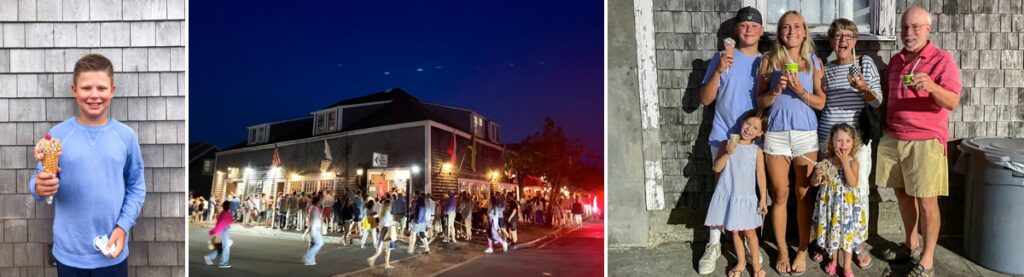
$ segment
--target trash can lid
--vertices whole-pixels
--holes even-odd
[[[996,160],[1004,162],[1024,162],[1024,138],[996,137],[978,137],[965,140],[962,145],[965,146],[968,151],[975,152],[983,155],[991,160]]]

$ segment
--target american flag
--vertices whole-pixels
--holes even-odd
[[[276,167],[280,165],[281,164],[281,160],[278,149],[275,147],[272,159],[271,165],[272,167]]]
[[[450,144],[447,150],[447,152],[450,156],[450,158],[449,162],[454,165],[456,161],[456,135],[453,128],[452,133],[452,139]]]

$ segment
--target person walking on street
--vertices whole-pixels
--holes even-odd
[[[426,235],[426,231],[428,222],[428,216],[426,206],[426,201],[425,196],[421,193],[417,193],[418,196],[413,207],[413,214],[410,214],[414,220],[411,226],[411,231],[409,237],[409,243],[408,254],[413,254],[415,249],[417,239],[421,239],[425,248],[425,252],[429,253],[429,241]]]
[[[321,227],[322,223],[322,208],[319,201],[319,196],[315,196],[315,198],[308,202],[305,212],[308,215],[306,225],[310,227],[307,230],[311,237],[311,244],[305,255],[302,257],[302,261],[306,266],[316,265],[315,257],[323,245],[324,244]]]
[[[582,216],[584,212],[584,209],[582,204],[581,204],[579,199],[578,198],[573,202],[572,207],[572,209],[573,219],[576,226],[582,226]]]
[[[395,228],[396,226],[392,212],[393,210],[393,205],[390,199],[384,199],[379,206],[381,207],[379,214],[380,224],[380,235],[379,239],[380,243],[376,248],[376,253],[367,259],[367,260],[371,268],[375,266],[376,259],[383,253],[385,254],[385,268],[389,269],[394,267],[390,264],[390,254],[395,242],[397,236]]]
[[[209,235],[211,236],[211,241],[214,246],[214,251],[204,256],[204,260],[207,265],[213,265],[213,261],[220,253],[221,259],[219,266],[221,268],[229,268],[232,266],[229,264],[231,241],[228,234],[229,232],[230,226],[234,220],[231,212],[230,211],[231,205],[230,201],[224,201],[222,205],[222,209],[214,228],[209,231]]]
[[[504,252],[507,252],[508,245],[501,237],[499,228],[500,217],[502,210],[503,201],[500,201],[500,196],[493,192],[489,200],[489,205],[487,211],[487,215],[489,224],[488,241],[488,248],[483,252],[488,254],[493,253],[493,244],[496,242],[501,244]]]
[[[391,210],[394,217],[396,233],[401,236],[404,235],[406,228],[408,208],[408,204],[403,194],[398,193],[395,198],[391,205]]]

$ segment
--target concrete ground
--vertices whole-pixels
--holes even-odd
[[[706,242],[680,244],[667,244],[651,248],[626,248],[610,249],[608,256],[608,276],[697,276],[697,263],[703,253]],[[941,238],[936,253],[936,275],[941,276],[1011,276],[986,269],[961,256],[960,237]],[[854,268],[854,274],[858,276],[905,276],[912,268],[909,263],[889,263],[878,258],[884,250],[903,240],[901,236],[893,236],[881,237],[873,236],[869,239],[870,251],[873,258],[873,266],[868,269]],[[725,276],[728,269],[737,262],[731,241],[731,235],[723,235],[722,257],[718,261],[715,271],[707,276]],[[762,241],[762,254],[767,253],[764,265],[768,276],[780,276],[772,267],[778,256],[778,251],[774,244]],[[824,271],[824,263],[818,264],[808,259],[808,271],[802,276],[827,276]],[[742,276],[751,276],[751,269],[746,270]],[[795,255],[795,248],[791,248],[790,255]]]

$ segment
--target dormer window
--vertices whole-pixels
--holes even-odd
[[[249,137],[248,144],[252,145],[255,144],[265,143],[269,141],[269,131],[270,127],[269,124],[260,125],[249,127]]]
[[[478,115],[473,114],[475,115],[472,115],[472,127],[474,135],[478,137],[484,137],[485,135],[484,123],[484,119]]]
[[[497,124],[493,122],[488,122],[488,137],[490,141],[496,143],[500,143],[500,126]]]
[[[332,132],[336,131],[340,129],[341,115],[341,108],[332,109],[314,112],[314,127],[313,134],[316,135]]]
[[[326,131],[328,132],[332,132],[336,130],[337,128],[337,112],[336,110],[327,113]]]

